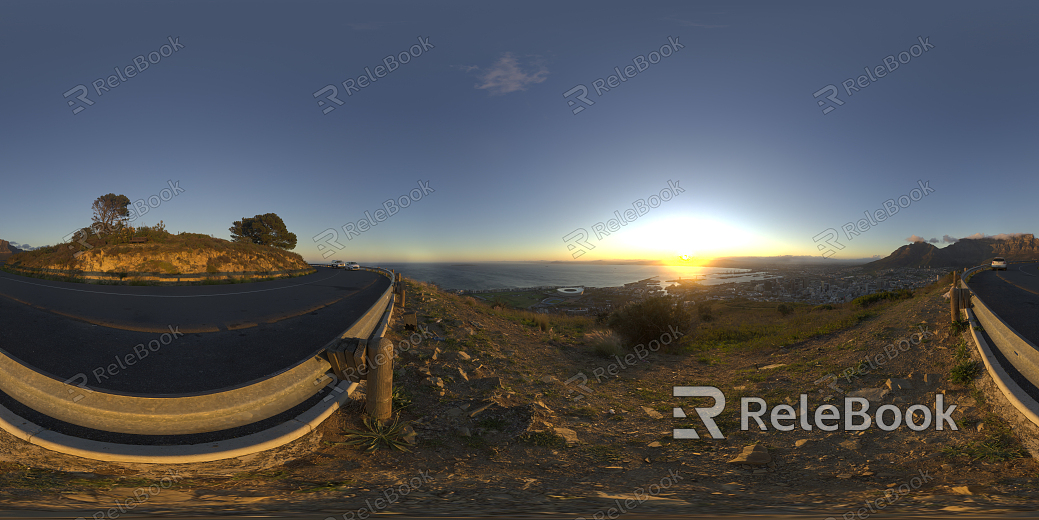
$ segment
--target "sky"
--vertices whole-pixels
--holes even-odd
[[[276,212],[299,240],[294,250],[309,261],[385,262],[654,259],[692,263],[719,256],[813,255],[838,260],[884,256],[913,240],[933,241],[940,248],[961,237],[1036,232],[1036,145],[1039,2],[1014,2],[565,2],[273,2],[210,1],[90,2],[0,2],[0,177],[0,237],[19,245],[53,245],[90,223],[92,201],[109,192],[129,197],[135,225],[163,222],[167,230],[230,238],[229,226],[244,217]]]

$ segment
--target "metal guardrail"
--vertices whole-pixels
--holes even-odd
[[[989,346],[984,340],[980,332],[974,329],[975,320],[992,341],[993,345],[1011,365],[1029,381],[1039,387],[1039,348],[1021,335],[991,310],[964,281],[978,271],[992,268],[989,264],[966,269],[959,281],[959,288],[969,291],[972,305],[964,310],[971,322],[973,336],[990,375],[1010,402],[1030,420],[1039,426],[1039,405],[1009,377],[988,350]]]
[[[990,266],[978,266],[965,271],[960,281],[961,288],[970,290],[974,313],[983,329],[992,340],[995,346],[1014,367],[1030,381],[1039,386],[1039,348],[1021,335],[1008,324],[1000,318],[972,291],[963,279],[981,270],[990,268]]]
[[[317,384],[332,367],[324,351],[347,337],[361,337],[377,348],[393,307],[395,285],[393,272],[379,268],[367,268],[391,278],[389,287],[363,316],[316,354],[286,371],[266,379],[242,387],[200,395],[177,397],[137,397],[110,393],[85,387],[81,388],[40,373],[0,349],[0,389],[20,402],[40,412],[65,422],[99,430],[133,434],[172,435],[216,431],[249,424],[285,411],[308,399],[322,388]],[[87,397],[76,399],[81,394]]]

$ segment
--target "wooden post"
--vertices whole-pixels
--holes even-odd
[[[370,342],[368,356],[368,377],[366,409],[368,416],[382,423],[386,423],[392,416],[393,357],[394,346],[392,341],[386,338],[382,338],[377,341]]]

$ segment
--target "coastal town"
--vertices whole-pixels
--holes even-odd
[[[741,299],[763,302],[786,302],[816,305],[844,303],[872,293],[904,289],[910,290],[928,285],[949,272],[949,268],[896,268],[867,272],[857,266],[784,266],[747,272],[719,274],[691,279],[661,280],[651,278],[615,287],[581,287],[549,286],[475,291],[457,290],[452,292],[468,295],[488,301],[501,301],[512,306],[544,313],[593,314],[609,311],[628,302],[660,295],[674,296],[687,306],[706,301]]]

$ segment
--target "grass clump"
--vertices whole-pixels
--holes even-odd
[[[853,306],[865,308],[882,301],[899,301],[905,299],[913,298],[913,291],[904,289],[900,289],[895,291],[884,291],[863,296],[856,298],[851,302]]]
[[[606,359],[611,359],[615,356],[624,354],[625,350],[622,344],[621,338],[615,333],[611,331],[598,330],[586,334],[585,339],[592,347],[593,351],[596,355]]]
[[[346,429],[348,441],[341,443],[336,443],[350,446],[363,447],[365,452],[372,452],[382,447],[408,452],[407,443],[403,438],[403,431],[404,425],[400,423],[398,414],[392,422],[384,424],[367,416],[362,420],[368,431]]]

